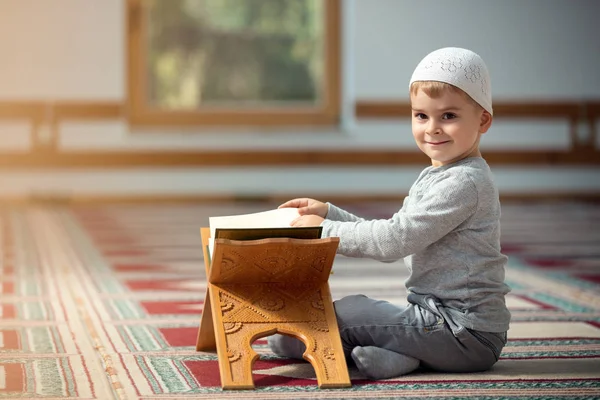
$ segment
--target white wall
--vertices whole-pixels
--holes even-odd
[[[0,65],[0,100],[111,100],[122,101],[125,97],[125,8],[123,0],[0,0],[0,54],[2,58]]]
[[[592,0],[455,0],[451,1],[344,0],[343,102],[345,122],[341,128],[314,132],[293,130],[275,133],[252,129],[242,132],[130,132],[125,121],[89,123],[66,123],[61,127],[60,146],[65,149],[180,149],[259,148],[263,149],[308,148],[414,148],[408,121],[356,122],[351,112],[355,99],[407,99],[407,83],[415,65],[429,51],[445,46],[467,46],[482,55],[491,70],[494,97],[498,100],[600,99],[600,35],[597,26],[600,15],[600,2]],[[125,0],[0,0],[0,100],[125,100]],[[415,173],[414,168],[362,169],[328,169],[325,174],[332,183],[323,185],[323,172],[305,168],[271,169],[252,170],[253,176],[238,170],[140,170],[133,173],[92,171],[0,171],[0,195],[18,196],[33,192],[74,194],[91,192],[110,195],[141,193],[199,194],[206,186],[215,191],[248,194],[273,191],[319,193],[325,188],[342,193],[363,192],[371,194],[407,191]],[[496,168],[499,188],[512,193],[530,190],[600,192],[600,173],[597,169],[532,169]],[[567,123],[497,120],[483,141],[483,148],[541,148],[566,149],[570,143]],[[29,128],[26,121],[0,121],[0,148],[12,151],[25,151],[29,144]],[[283,177],[274,187],[280,173]]]
[[[429,51],[441,47],[452,46],[469,48],[481,55],[490,69],[494,99],[580,99],[600,97],[600,2],[595,0],[461,0],[443,1],[355,0],[356,25],[354,62],[356,95],[361,98],[389,98],[406,97],[407,84],[414,67]]]

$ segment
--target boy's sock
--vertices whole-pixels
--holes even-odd
[[[413,371],[419,367],[420,362],[416,359],[405,355],[381,348],[372,346],[360,347],[359,345],[352,350],[351,356],[361,373],[370,379],[374,380],[385,379],[404,375]]]
[[[296,338],[280,334],[276,334],[268,337],[268,344],[271,350],[277,355],[290,358],[303,359],[303,355],[306,350],[306,347],[303,342]]]

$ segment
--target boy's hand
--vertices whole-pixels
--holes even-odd
[[[292,221],[290,225],[294,227],[307,227],[320,226],[324,218],[321,217],[317,215],[304,215],[299,217]]]
[[[298,213],[302,216],[306,216],[313,215],[321,217],[323,219],[325,218],[328,212],[328,204],[313,199],[307,198],[295,198],[297,199],[290,200],[280,205],[278,208],[298,208]],[[304,226],[315,226],[313,225],[301,225]]]

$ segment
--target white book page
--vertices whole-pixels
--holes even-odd
[[[211,233],[210,237],[214,238],[216,228],[277,228],[290,227],[290,223],[299,216],[298,208],[282,208],[262,212],[247,214],[226,216],[210,217],[209,220],[210,231]]]
[[[209,217],[210,236],[209,241],[209,251],[212,256],[213,251],[215,232],[217,228],[279,228],[290,227],[290,223],[299,216],[298,208],[282,208],[262,212],[247,214],[225,216]]]

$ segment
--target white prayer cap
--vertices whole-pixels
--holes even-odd
[[[486,110],[493,115],[491,92],[491,86],[489,72],[482,58],[477,54],[467,49],[451,47],[447,47],[432,52],[423,58],[414,71],[409,84],[409,88],[412,83],[418,81],[435,81],[448,83],[462,90]]]

